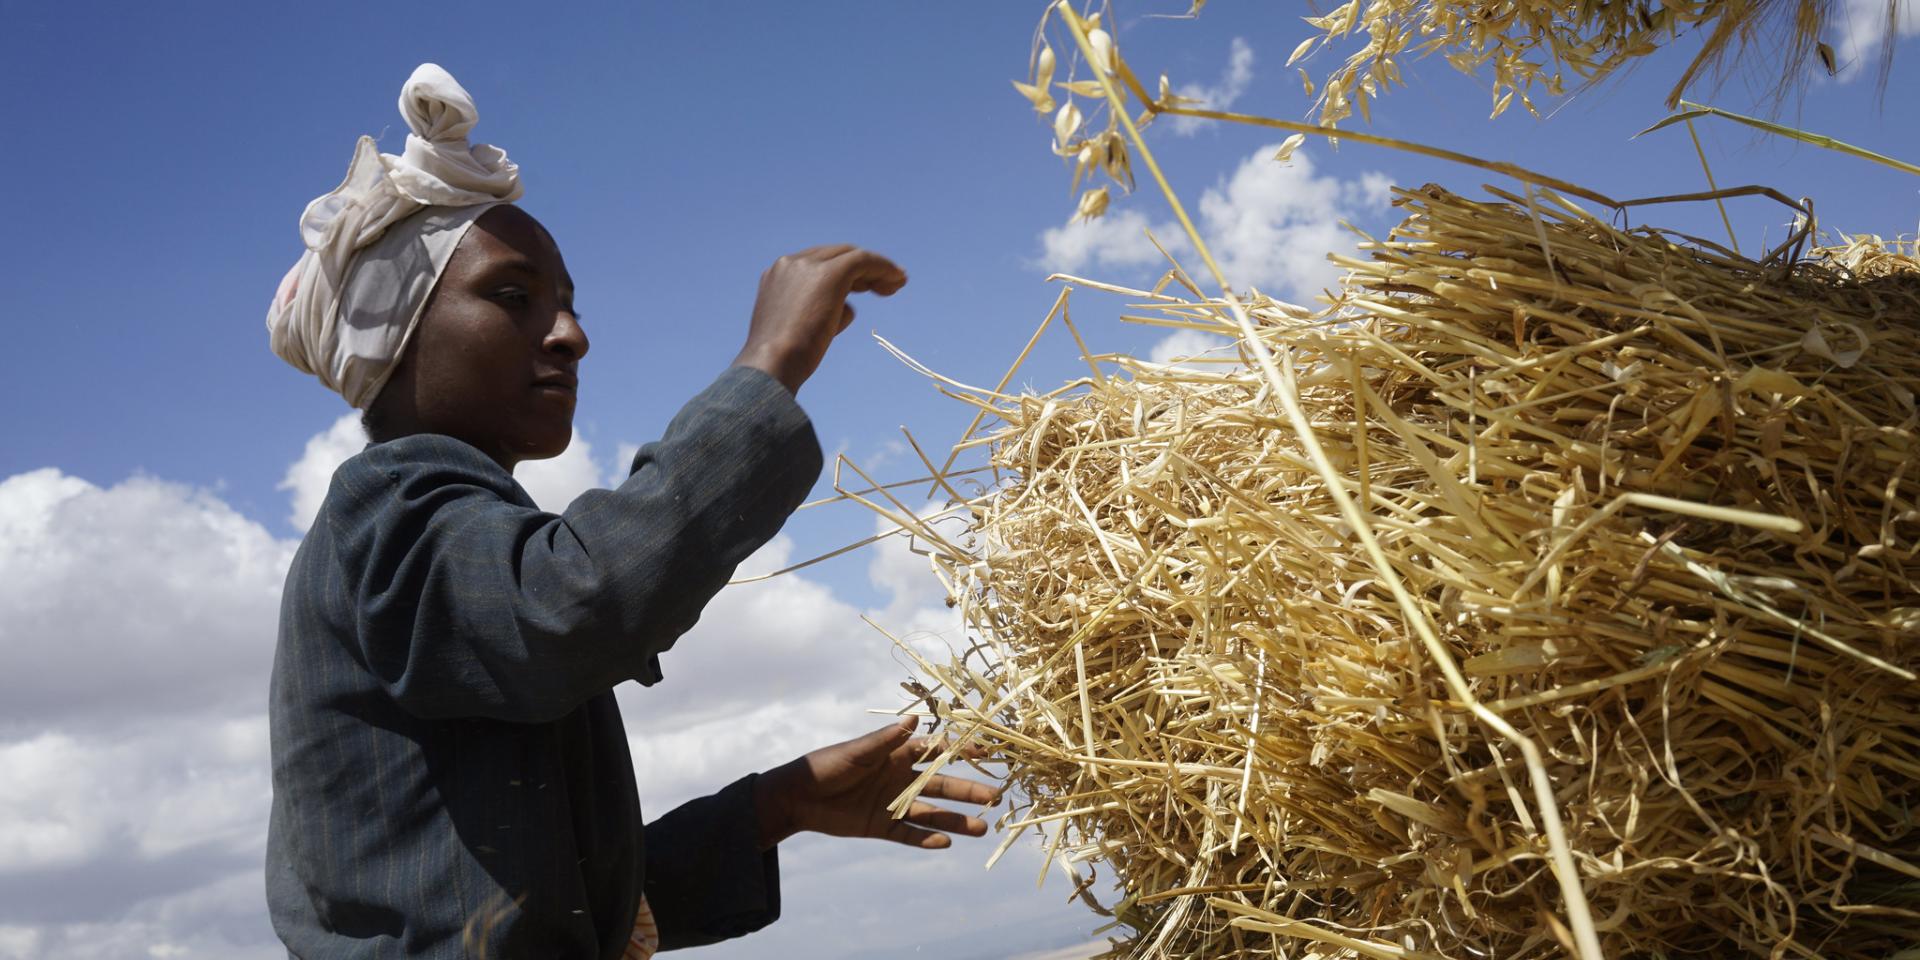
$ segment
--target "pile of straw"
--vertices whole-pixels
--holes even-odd
[[[1261,337],[1289,372],[1317,443],[1305,443],[1246,354],[1170,367],[1128,359],[1047,395],[971,394],[1004,427],[983,439],[1004,482],[964,501],[970,539],[913,520],[977,639],[949,664],[921,661],[933,706],[960,741],[1001,744],[1013,787],[1006,842],[1037,826],[1057,862],[1118,874],[1118,918],[1138,929],[1113,955],[1174,958],[1676,956],[1884,958],[1920,942],[1920,592],[1920,488],[1914,391],[1920,389],[1920,260],[1875,238],[1766,262],[1601,222],[1550,191],[1476,203],[1433,187],[1397,193],[1409,218],[1351,268],[1334,308],[1316,314],[1257,296],[1245,302]],[[1222,301],[1138,291],[1144,322],[1236,335]],[[1328,496],[1329,475],[1361,506],[1364,531]]]

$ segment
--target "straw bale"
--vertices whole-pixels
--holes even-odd
[[[1425,646],[1338,510],[1268,384],[1240,354],[1167,367],[1128,358],[1049,395],[970,394],[1001,423],[987,444],[1002,481],[962,503],[972,539],[928,535],[935,564],[976,639],[949,664],[920,660],[934,709],[961,741],[999,744],[1013,785],[1008,840],[1036,828],[1094,901],[1094,878],[1118,882],[1117,920],[1133,928],[1116,957],[1552,957],[1572,954],[1576,919],[1552,873],[1551,842],[1519,744],[1467,709],[1445,673],[1537,747],[1568,850],[1606,956],[1887,957],[1920,941],[1920,613],[1915,390],[1920,388],[1920,265],[1909,248],[1865,237],[1766,265],[1649,229],[1619,230],[1546,191],[1474,202],[1433,186],[1396,194],[1408,217],[1385,241],[1364,243],[1331,307],[1316,314],[1257,295],[1245,299],[1265,343],[1291,367],[1315,434],[1439,645]],[[1222,301],[1144,294],[1131,320],[1236,335]]]

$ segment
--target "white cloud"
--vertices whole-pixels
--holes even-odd
[[[1876,76],[1889,26],[1889,5],[1887,0],[1844,0],[1834,8],[1827,39],[1832,43],[1838,68],[1838,80],[1847,82],[1863,75]],[[1895,8],[1893,24],[1896,39],[1920,34],[1920,6],[1912,2],[1901,2]]]
[[[1351,181],[1315,175],[1313,154],[1303,148],[1295,151],[1291,163],[1282,164],[1271,159],[1279,144],[1262,147],[1239,164],[1226,181],[1202,193],[1198,206],[1202,228],[1225,276],[1240,289],[1251,285],[1271,294],[1284,293],[1303,300],[1335,282],[1341,270],[1326,260],[1327,253],[1350,248],[1354,238],[1340,223],[1382,192],[1383,175],[1365,173]]]
[[[629,683],[620,688],[624,714],[643,716],[644,722],[628,724],[639,741],[737,717],[773,704],[791,707],[798,701],[836,697],[847,699],[853,711],[879,703],[851,703],[877,689],[880,679],[893,669],[884,639],[859,619],[859,609],[842,601],[827,587],[802,575],[788,574],[765,581],[728,586],[707,606],[698,624],[661,657],[664,681],[645,689]],[[779,536],[741,566],[739,577],[780,569],[793,560],[791,540]],[[730,757],[704,757],[685,755],[703,766],[675,776],[704,777],[705,764]]]
[[[1186,239],[1175,222],[1152,227],[1145,216],[1136,210],[1119,210],[1093,220],[1077,220],[1062,226],[1047,229],[1041,236],[1043,250],[1039,263],[1042,268],[1055,273],[1077,273],[1089,265],[1106,269],[1134,268],[1167,263],[1147,235],[1150,230],[1171,255],[1180,256],[1189,249]]]
[[[1386,174],[1375,171],[1364,172],[1354,181],[1346,185],[1347,200],[1351,203],[1363,208],[1386,208],[1392,201],[1392,181]]]
[[[617,461],[603,468],[594,459],[591,444],[575,430],[568,448],[560,456],[546,460],[531,460],[520,463],[513,474],[543,511],[561,513],[572,500],[587,489],[617,485],[625,476],[637,445],[621,444]],[[364,449],[367,441],[356,411],[338,418],[328,429],[308,439],[302,458],[289,467],[277,489],[289,492],[293,503],[288,522],[298,531],[306,531],[317,514],[338,466]]]
[[[269,792],[266,717],[258,715],[225,719],[214,717],[164,721],[132,733],[96,734],[53,732],[0,744],[0,768],[9,772],[0,782],[0,865],[3,872],[71,867],[102,856],[131,856],[151,860],[212,848],[246,854],[257,847],[255,814],[263,815]]]
[[[1150,349],[1149,358],[1152,362],[1201,370],[1220,367],[1216,364],[1183,364],[1176,361],[1197,357],[1237,359],[1236,355],[1224,349],[1231,346],[1232,341],[1224,337],[1197,330],[1184,329],[1173,332],[1160,340]]]
[[[1384,173],[1365,171],[1349,179],[1315,174],[1314,152],[1304,147],[1294,150],[1290,164],[1271,159],[1281,144],[1263,146],[1241,161],[1230,174],[1202,193],[1196,206],[1199,231],[1231,284],[1243,291],[1251,286],[1271,295],[1306,301],[1336,282],[1341,271],[1326,259],[1327,253],[1351,248],[1354,239],[1340,221],[1381,211],[1390,199],[1390,180]],[[1192,275],[1204,275],[1179,225],[1171,220],[1154,226],[1137,210],[1124,210],[1095,221],[1046,230],[1042,235],[1043,267],[1069,273],[1089,265],[1114,271],[1121,280],[1139,280],[1140,267],[1162,260],[1144,236],[1148,228]]]
[[[1220,111],[1228,111],[1250,85],[1253,75],[1254,53],[1249,43],[1240,37],[1234,37],[1231,42],[1228,61],[1218,81],[1212,85],[1189,84],[1175,89],[1177,95],[1199,101],[1194,107]],[[1191,136],[1210,121],[1200,118],[1173,115],[1170,119],[1173,132],[1180,136]]]
[[[104,489],[49,467],[0,480],[0,715],[0,906],[0,960],[83,956],[108,960],[180,956],[222,960],[271,955],[277,946],[264,914],[261,867],[270,784],[264,705],[282,582],[297,543],[277,538],[206,491],[139,476]]]
[[[898,710],[912,701],[900,684],[914,674],[911,659],[895,651],[887,636],[861,619],[863,615],[939,664],[965,643],[958,614],[944,604],[944,590],[906,538],[895,536],[868,547],[867,577],[890,598],[883,608],[863,611],[847,603],[823,584],[796,573],[725,588],[707,608],[698,624],[661,658],[665,681],[646,689],[630,683],[618,689],[637,761],[650,803],[657,790],[675,802],[717,788],[745,773],[883,725],[888,717],[868,714],[869,709]],[[791,540],[780,535],[747,560],[735,576],[742,578],[781,569],[796,560]],[[892,524],[876,517],[874,532],[890,531]]]
[[[297,541],[277,538],[208,492],[140,476],[104,489],[50,468],[0,480],[0,771],[0,960],[201,958],[235,960],[280,954],[265,913],[261,865],[270,789],[264,702],[282,583]],[[667,682],[644,690],[630,683],[619,690],[647,811],[656,816],[683,799],[888,722],[865,711],[906,705],[904,660],[827,583],[807,575],[727,588],[665,660]],[[996,957],[1081,941],[1096,920],[1059,895],[1031,896],[1039,851],[1022,842],[993,875],[977,872],[994,841],[967,841],[944,853],[810,837],[797,839],[782,856],[788,917],[770,932],[717,949],[715,957],[881,958],[926,943],[955,958]],[[898,539],[866,558],[865,573],[887,598],[869,615],[939,657],[960,634],[921,558]],[[357,423],[349,416],[314,439],[285,483],[297,517],[302,497],[323,496],[333,463],[358,451]],[[560,465],[542,497],[563,499],[593,483],[591,451],[582,442],[578,461]],[[774,569],[794,560],[791,541],[778,537],[748,562],[745,572]],[[995,930],[982,933],[976,920],[995,915]]]
[[[575,430],[568,448],[559,456],[551,459],[522,461],[515,469],[514,476],[541,509],[550,513],[560,513],[581,493],[588,489],[609,487],[626,477],[626,468],[618,465],[611,471],[600,466],[594,461],[591,445]],[[616,479],[609,479],[610,472]]]
[[[1326,259],[1328,253],[1351,248],[1354,238],[1341,221],[1382,213],[1391,200],[1391,181],[1383,172],[1362,171],[1350,179],[1316,174],[1315,153],[1304,147],[1296,149],[1289,164],[1272,160],[1280,143],[1261,146],[1200,196],[1196,208],[1198,229],[1230,282],[1243,293],[1249,287],[1286,299],[1306,302],[1337,283],[1341,270]],[[1165,261],[1145,237],[1149,229],[1193,276],[1205,271],[1176,221],[1153,225],[1137,210],[1122,210],[1098,220],[1043,231],[1043,267],[1059,272],[1078,272],[1089,266],[1113,272],[1117,281],[1146,281],[1140,268],[1153,264],[1155,273]],[[1150,349],[1150,359],[1163,363],[1200,353],[1227,342],[1199,331],[1181,330],[1168,335]]]
[[[627,475],[633,461],[640,449],[641,445],[627,442],[622,442],[616,446],[616,452],[611,479],[616,482],[624,480]]]
[[[59,956],[53,951],[46,948],[49,941],[62,932],[59,928],[50,926],[0,926],[0,960],[41,960],[41,958]],[[88,944],[90,948],[98,947],[98,943]]]
[[[780,921],[756,935],[700,949],[702,960],[763,960],[768,957],[892,960],[922,957],[941,960],[1013,960],[1043,948],[1059,960],[1080,960],[1098,953],[1059,949],[1084,944],[1092,930],[1105,922],[1078,902],[1069,902],[1064,875],[1053,869],[1044,888],[1035,890],[1035,878],[1042,870],[1042,850],[1031,833],[1017,842],[990,872],[982,866],[1000,837],[991,833],[983,839],[963,838],[948,850],[922,851],[883,841],[859,841],[803,836],[783,845],[781,855],[783,915]]]
[[[981,839],[964,838],[945,851],[921,851],[882,841],[853,841],[803,836],[782,850],[783,919],[755,936],[701,949],[702,960],[763,960],[768,957],[832,957],[836,960],[896,960],[922,957],[941,960],[1004,960],[1042,948],[1056,949],[1085,943],[1091,931],[1106,921],[1070,899],[1065,877],[1055,868],[1040,890],[1034,884],[1042,869],[1042,849],[1029,833],[989,872],[982,866],[1000,836],[992,833]],[[1063,952],[1059,960],[1076,960],[1096,954]]]
[[[620,699],[643,803],[649,820],[692,798],[713,792],[748,773],[777,766],[809,751],[869,732],[891,721],[891,717],[867,714],[866,709],[905,699],[896,686],[892,697],[886,695],[884,675],[872,670],[829,671],[824,691],[798,690],[778,699],[736,702],[728,712],[681,711],[672,704],[650,698],[654,690],[626,684],[620,690]],[[705,690],[725,689],[731,677],[712,675],[682,680]],[[850,695],[842,692],[850,686],[858,691]],[[736,662],[758,659],[736,656]]]
[[[1007,960],[1086,960],[1106,952],[1110,949],[1111,943],[1105,940],[1097,940],[1057,949],[1023,954]]]
[[[17,926],[0,925],[0,960],[13,960],[38,954],[41,937],[41,933],[37,928]]]
[[[195,960],[253,960],[286,953],[273,934],[262,904],[264,882],[260,867],[256,864],[218,874],[203,882],[174,874],[159,874],[155,879],[172,881],[174,888],[119,910],[109,918],[62,919],[30,925],[0,926],[0,960],[63,960],[79,956],[95,960],[169,960],[174,957]],[[80,905],[118,886],[119,876],[107,875],[87,884],[67,884],[60,893]]]
[[[302,457],[289,467],[277,489],[290,492],[292,506],[288,521],[294,529],[303,532],[309,528],[324,501],[333,474],[339,465],[363,450],[367,443],[367,437],[359,421],[360,413],[356,410],[339,418],[326,430],[309,438]]]
[[[652,689],[624,684],[619,694],[644,801],[651,817],[753,771],[769,768],[815,748],[867,732],[892,720],[882,712],[906,707],[912,699],[900,685],[911,673],[883,635],[858,620],[858,611],[806,579],[790,576],[730,587],[709,608],[708,616],[663,659],[669,679]],[[878,960],[918,954],[980,960],[1081,943],[1100,919],[1068,901],[1060,876],[1037,898],[1032,879],[1041,871],[1042,847],[1031,837],[1017,843],[990,874],[980,870],[1000,835],[977,840],[962,838],[948,851],[925,852],[882,842],[796,838],[782,852],[784,919],[749,939],[704,948],[714,960],[741,960],[769,956],[832,956],[846,960]],[[944,605],[944,591],[905,538],[895,537],[868,548],[866,575],[888,598],[866,615],[941,663],[963,636],[955,613]],[[743,565],[743,573],[771,571],[794,560],[790,544],[781,537]],[[991,915],[996,922],[984,928],[977,918]],[[876,533],[891,526],[876,517]]]
[[[912,462],[911,449],[907,443],[900,439],[887,439],[878,445],[874,451],[859,461],[863,468],[873,473],[890,464],[901,461]]]
[[[872,613],[875,620],[897,635],[905,633],[930,633],[945,641],[957,641],[962,622],[957,611],[946,605],[947,594],[927,553],[932,547],[916,536],[897,533],[869,547],[868,578],[873,585],[886,591],[891,599],[886,608]],[[958,547],[969,550],[975,547],[959,514],[940,516],[945,512],[941,503],[932,503],[917,509],[922,520],[940,537],[955,541]],[[875,517],[875,534],[892,533],[897,526],[883,517]]]
[[[7,666],[0,670],[0,735],[66,727],[96,728],[210,710],[256,712],[264,706],[265,688],[248,682],[265,674],[271,660],[280,591],[294,548],[209,493],[139,475],[106,490],[48,467],[0,480],[0,646]]]

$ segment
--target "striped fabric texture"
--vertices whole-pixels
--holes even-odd
[[[627,738],[612,688],[623,681],[661,682],[661,657],[694,623],[740,562],[774,536],[820,474],[822,455],[808,419],[785,388],[760,371],[733,367],[679,411],[660,440],[641,448],[619,488],[587,491],[559,515],[541,512],[507,470],[459,439],[424,433],[370,446],[341,466],[287,576],[270,693],[273,793],[266,886],[272,919],[291,956],[308,960],[382,957],[607,960],[633,955],[637,936],[647,951],[716,942],[760,928],[780,913],[777,852],[758,850],[752,774],[646,824],[642,817]]]

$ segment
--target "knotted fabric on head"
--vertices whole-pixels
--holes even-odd
[[[446,70],[432,63],[419,65],[402,89],[399,106],[411,130],[402,155],[380,154],[372,137],[361,136],[342,185],[307,205],[299,224],[306,251],[282,281],[265,319],[274,352],[302,372],[313,374],[355,408],[366,408],[382,389],[409,341],[430,292],[468,228],[487,209],[522,196],[517,166],[496,146],[469,144],[467,137],[479,117],[471,97]]]

